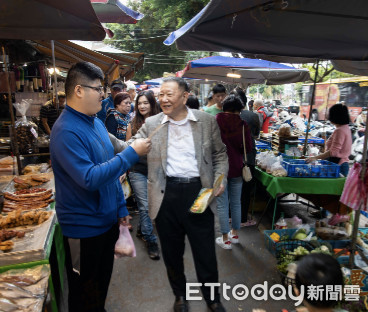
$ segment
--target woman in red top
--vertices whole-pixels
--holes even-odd
[[[222,235],[216,239],[216,243],[221,247],[225,249],[232,249],[231,243],[239,243],[238,233],[236,232],[240,229],[241,217],[241,195],[243,179],[242,174],[244,152],[243,141],[243,127],[245,134],[246,151],[251,151],[253,146],[249,129],[246,122],[240,118],[240,113],[243,107],[241,99],[235,95],[231,94],[223,100],[223,112],[217,114],[216,119],[220,129],[222,141],[226,145],[229,164],[228,178],[228,182],[224,193],[217,198],[217,208]],[[229,209],[231,209],[232,225],[231,232],[229,225]]]

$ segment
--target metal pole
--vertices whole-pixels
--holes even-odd
[[[312,95],[309,114],[307,127],[306,131],[305,140],[303,151],[303,155],[305,156],[307,151],[308,142],[308,138],[310,127],[311,116],[312,114],[312,110],[315,100],[315,93],[317,80],[318,74],[319,64],[319,60],[317,60],[316,69],[313,86]]]
[[[52,59],[53,63],[54,73],[54,84],[55,86],[54,90],[55,96],[54,94],[56,101],[56,106],[58,113],[59,111],[59,101],[57,91],[57,81],[56,66],[55,57],[54,44],[54,40],[51,40]]]
[[[2,45],[3,63],[4,63],[6,80],[8,92],[8,100],[9,108],[11,119],[11,140],[13,144],[14,148],[14,152],[17,160],[18,174],[19,175],[21,175],[22,171],[22,169],[20,159],[19,150],[17,141],[17,137],[15,129],[15,121],[13,107],[12,103],[12,99],[10,83],[8,71],[8,66],[5,55],[5,47],[3,46]]]

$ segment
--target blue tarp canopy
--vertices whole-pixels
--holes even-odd
[[[155,85],[153,86],[161,85],[162,81],[162,78],[157,78],[155,79],[151,79],[143,82],[146,84],[149,85]]]
[[[190,78],[205,79],[225,82],[255,84],[266,83],[270,85],[291,83],[303,81],[310,79],[309,73],[307,69],[297,69],[293,67],[274,62],[256,59],[239,58],[220,56],[212,56],[195,60],[189,62],[183,72],[183,78]]]

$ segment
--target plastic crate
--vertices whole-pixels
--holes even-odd
[[[256,148],[258,149],[271,150],[271,143],[266,141],[259,140],[255,142],[256,144]]]
[[[283,158],[284,160],[293,159],[300,159],[301,157],[302,156],[298,157],[300,156],[291,156],[284,153],[280,153],[280,154]]]
[[[324,144],[324,139],[316,137],[309,137],[308,139],[308,143],[313,144]],[[298,139],[300,143],[304,143],[305,141],[305,137],[299,137]]]
[[[281,236],[286,234],[287,235],[291,238],[293,235],[298,229],[284,229],[280,230],[264,230],[264,236],[266,248],[270,251],[272,255],[276,256],[276,248],[277,250],[279,244],[283,245],[283,241],[281,241],[277,242],[273,241],[271,237],[272,233],[276,233]],[[330,244],[333,249],[337,249],[344,248],[350,243],[350,240],[324,240],[318,239],[319,242],[322,243],[326,242]],[[368,232],[368,228],[359,228],[359,231],[366,233]],[[313,232],[313,237],[315,234],[315,228],[310,228],[311,232]]]
[[[287,240],[289,241],[284,241],[282,245],[281,244],[277,245],[276,252],[276,257],[278,266],[282,261],[281,257],[285,252],[292,251],[298,247],[301,246],[310,251],[314,249],[312,245],[309,243],[304,241],[298,240]],[[284,273],[278,270],[277,270],[281,277],[284,285],[287,286],[292,285],[290,286],[295,286],[295,279],[288,276]]]
[[[284,160],[282,164],[286,171],[289,177],[320,178],[338,178],[340,173],[340,165],[324,160],[320,160],[316,162],[312,163],[306,163],[306,161],[301,159],[290,159],[288,160]]]
[[[287,234],[291,238],[297,229],[283,229],[279,230],[264,230],[264,236],[266,248],[270,251],[272,255],[276,256],[276,246],[280,244],[283,244],[283,241],[276,242],[269,236],[273,234],[271,233],[276,233],[281,236]]]

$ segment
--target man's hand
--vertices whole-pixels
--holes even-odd
[[[225,187],[222,183],[218,188],[214,195],[216,196],[214,197],[218,197],[221,196],[224,192],[225,191]]]
[[[134,140],[130,146],[134,149],[139,156],[142,156],[148,154],[151,148],[151,140],[147,138],[145,139],[142,138]]]
[[[119,218],[119,224],[121,224],[127,226],[130,224],[130,219],[131,219],[133,218],[129,215],[125,216],[127,217]]]
[[[315,161],[318,160],[317,156],[314,156],[310,157],[306,159],[306,163],[310,163]]]

